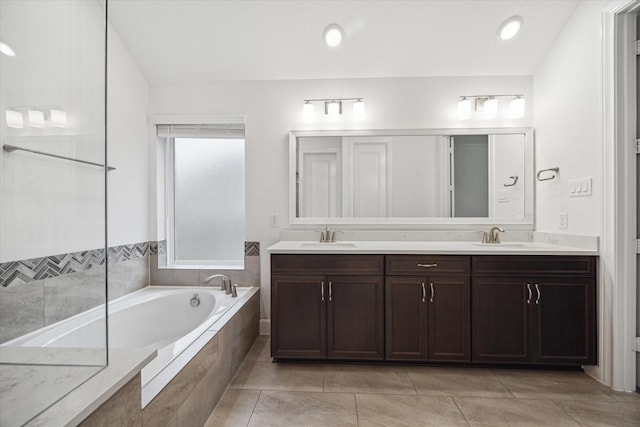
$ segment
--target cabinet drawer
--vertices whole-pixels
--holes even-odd
[[[304,254],[273,254],[271,257],[271,268],[272,274],[312,274],[335,275],[384,275],[384,255],[378,255],[324,254],[315,255]]]
[[[481,276],[554,277],[562,276],[581,277],[595,277],[596,257],[584,256],[535,256],[526,255],[522,256],[472,256],[472,276]]]
[[[433,275],[431,274],[444,275],[452,274],[459,275],[468,275],[470,271],[470,256],[449,256],[427,255],[388,255],[386,258],[386,271],[387,275]]]

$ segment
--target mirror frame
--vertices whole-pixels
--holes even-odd
[[[372,130],[368,129],[358,130],[315,130],[293,131],[289,132],[289,221],[290,225],[336,225],[364,226],[371,228],[389,228],[389,226],[405,227],[418,225],[436,229],[474,229],[482,226],[499,224],[508,225],[513,229],[528,230],[533,230],[534,192],[534,133],[532,128],[490,128],[394,129]],[[501,134],[525,134],[525,166],[524,175],[526,179],[524,184],[525,196],[524,218],[480,218],[418,217],[407,218],[393,217],[378,218],[366,217],[342,217],[300,218],[296,217],[296,145],[299,137],[327,136],[341,136],[345,137],[366,136],[446,136],[469,135],[498,135]]]

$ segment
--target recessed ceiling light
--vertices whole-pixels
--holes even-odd
[[[7,56],[13,57],[16,55],[14,50],[8,45],[2,42],[0,42],[0,53],[1,53]]]
[[[521,16],[516,15],[511,17],[506,20],[499,26],[498,31],[498,36],[500,40],[509,40],[516,36],[520,30],[522,26],[523,20]]]
[[[334,23],[327,26],[322,34],[326,44],[330,47],[336,47],[340,45],[342,41],[344,33],[343,29],[339,25]]]

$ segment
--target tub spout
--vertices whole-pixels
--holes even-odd
[[[220,278],[222,279],[222,283],[221,290],[224,290],[226,294],[228,294],[232,293],[232,289],[231,279],[227,276],[223,274],[215,274],[205,279],[204,282],[207,283],[213,280],[213,279]]]

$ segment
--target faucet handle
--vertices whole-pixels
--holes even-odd
[[[481,243],[489,243],[490,241],[489,233],[486,231],[479,230],[478,233],[482,233],[482,238]]]

